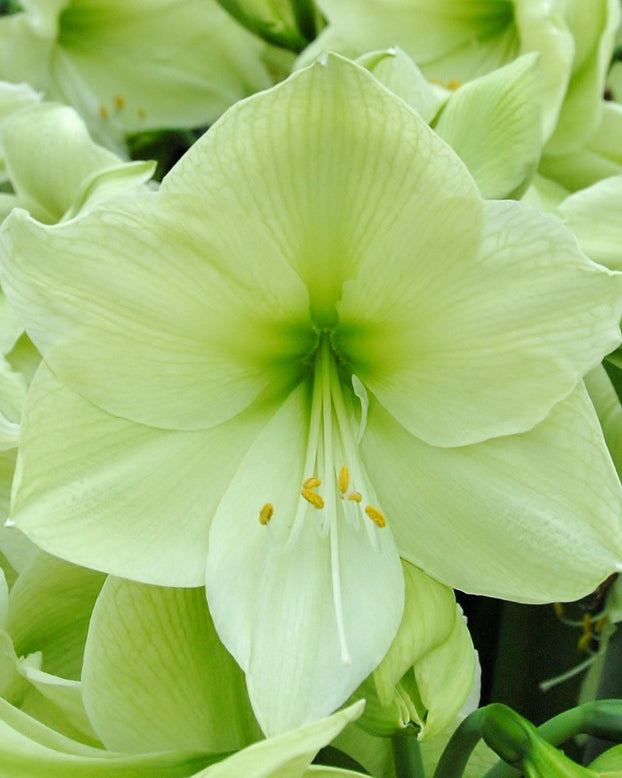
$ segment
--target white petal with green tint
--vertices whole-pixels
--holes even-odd
[[[121,160],[113,153],[95,144],[89,136],[84,122],[72,108],[51,103],[44,103],[19,112],[5,121],[0,131],[0,142],[4,148],[8,173],[21,206],[30,211],[34,218],[49,223],[59,221],[72,204],[83,180],[95,170],[118,164]]]
[[[385,256],[399,247],[405,263],[416,252],[448,250],[452,239],[462,241],[464,253],[473,250],[479,238],[480,198],[475,184],[460,160],[415,112],[381,86],[369,71],[333,55],[297,74],[275,88],[235,106],[182,159],[162,182],[161,192],[194,192],[199,199],[211,201],[215,189],[221,198],[233,191],[238,213],[237,224],[253,215],[266,225],[286,261],[294,268],[308,288],[313,322],[319,329],[335,324],[335,305],[341,295],[343,282],[357,275],[369,252]],[[459,199],[460,216],[450,213],[450,200]],[[248,249],[246,262],[255,262],[256,252]],[[436,231],[426,229],[431,220]]]
[[[211,431],[181,432],[159,430],[125,421],[102,411],[59,383],[43,365],[30,390],[30,408],[26,412],[13,510],[14,517],[21,530],[48,551],[76,563],[148,582],[176,586],[195,586],[204,583],[205,560],[211,516],[243,454],[269,413],[261,406]]]
[[[325,491],[326,506],[307,504],[300,495],[306,481],[304,441],[309,433],[308,389],[303,385],[292,393],[248,451],[217,510],[210,535],[207,569],[207,596],[216,627],[223,641],[246,672],[250,698],[262,729],[270,735],[318,718],[339,706],[382,659],[399,625],[403,607],[403,583],[401,565],[388,528],[378,529],[366,515],[363,524],[355,514],[336,515],[334,523],[326,513],[330,508],[329,492]]]
[[[516,202],[486,202],[482,246],[476,256],[461,250],[461,244],[443,256],[419,254],[412,258],[397,242],[367,256],[357,279],[345,285],[336,337],[337,350],[346,355],[354,371],[385,407],[412,433],[434,445],[457,446],[526,430],[544,418],[553,404],[566,396],[585,372],[618,344],[622,278],[607,272],[584,258],[572,234],[553,219]],[[430,230],[437,236],[447,219],[449,232],[464,217],[457,202],[454,214],[439,214]]]
[[[318,720],[305,726],[256,743],[195,775],[194,778],[302,778],[318,750],[329,743],[348,724],[355,720],[360,715],[364,704],[360,701],[328,717]]]
[[[613,270],[622,270],[622,175],[605,179],[570,196],[560,204],[558,211],[567,227],[576,235],[582,248],[591,259],[604,265]]]
[[[209,755],[193,753],[162,753],[134,755],[121,754],[83,745],[53,731],[0,698],[0,751],[2,755],[2,778],[95,778],[176,778],[186,778],[214,760]]]
[[[621,531],[622,497],[619,480],[607,451],[596,415],[582,385],[564,401],[555,406],[545,421],[526,433],[491,440],[474,446],[449,449],[430,447],[409,434],[377,403],[371,404],[366,435],[361,443],[364,461],[388,516],[393,516],[391,527],[401,555],[444,583],[466,591],[527,602],[569,601],[589,593],[611,573],[620,568],[622,561]]]
[[[540,73],[537,55],[531,54],[518,58],[515,62],[464,85],[449,98],[433,129],[451,145],[465,163],[476,181],[483,197],[489,199],[502,199],[525,187],[536,168],[540,157],[542,99],[540,91]]]
[[[110,201],[81,218],[53,227],[41,226],[19,211],[5,222],[3,287],[16,309],[23,316],[27,330],[54,372],[81,394],[115,415],[163,428],[194,429],[211,426],[238,414],[272,382],[290,384],[293,376],[280,372],[281,365],[299,354],[303,357],[314,344],[313,332],[300,333],[300,325],[308,321],[308,294],[259,223],[246,220],[244,230],[239,230],[239,218],[223,194],[212,192],[212,202],[150,193]]]
[[[92,609],[105,578],[101,573],[71,564],[38,550],[26,569],[22,571],[12,588],[9,599],[9,629],[18,653],[23,656],[39,651],[43,654],[42,669],[49,673],[77,681],[80,677],[85,640]]]
[[[108,749],[133,753],[167,750],[222,752],[235,751],[260,738],[261,733],[251,712],[242,672],[218,638],[208,611],[204,589],[161,588],[109,577],[94,609],[87,642],[82,680],[85,705],[95,729]]]

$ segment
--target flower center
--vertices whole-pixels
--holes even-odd
[[[309,429],[304,466],[304,479],[300,487],[300,494],[292,527],[286,546],[290,548],[297,538],[304,521],[315,521],[320,537],[329,538],[330,546],[333,596],[343,663],[350,663],[343,622],[340,573],[339,568],[339,524],[344,529],[343,521],[354,529],[364,525],[372,547],[379,550],[380,544],[377,532],[386,526],[387,521],[377,502],[373,488],[361,462],[358,449],[362,429],[357,430],[355,415],[346,401],[334,354],[327,334],[322,334],[315,358]],[[360,428],[364,428],[366,417],[366,395],[361,383],[354,378],[355,393],[361,398],[362,410]],[[273,503],[266,503],[259,512],[259,523],[267,526],[275,514]]]

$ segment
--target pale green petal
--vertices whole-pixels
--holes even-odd
[[[450,92],[438,85],[434,85],[425,78],[413,60],[402,50],[402,49],[398,48],[377,52],[373,52],[362,56],[356,61],[367,69],[386,87],[418,112],[426,122],[430,124],[449,97]]]
[[[39,550],[27,537],[14,526],[5,526],[0,526],[0,553],[9,563],[15,572],[20,572],[30,565],[30,564]],[[7,514],[8,512],[8,500],[7,502]]]
[[[15,112],[33,105],[40,101],[40,95],[35,91],[26,83],[15,84],[4,81],[0,81],[0,123]],[[0,25],[1,30],[5,20],[1,20]]]
[[[281,252],[309,288],[312,318],[318,329],[335,324],[335,305],[341,295],[344,281],[356,276],[368,253],[384,257],[398,249],[401,260],[411,262],[415,251],[437,261],[439,253],[461,242],[463,254],[473,251],[478,235],[480,200],[475,184],[460,160],[415,112],[381,86],[370,73],[358,66],[333,55],[298,73],[274,89],[235,106],[180,161],[162,183],[161,192],[193,192],[202,199],[234,191],[239,223],[254,213],[268,228]],[[447,218],[452,197],[461,216]],[[428,230],[430,220],[436,229]]]
[[[27,83],[39,90],[49,82],[49,57],[53,46],[54,27],[49,12],[53,18],[58,14],[60,8],[70,0],[54,0],[47,3],[39,3],[38,13],[28,15],[21,13],[0,17],[0,79],[21,84]]]
[[[130,753],[166,750],[208,751],[213,753],[235,751],[260,738],[261,734],[250,709],[243,673],[219,640],[208,611],[204,589],[160,588],[109,577],[95,606],[89,632],[82,675],[84,702],[93,726],[107,748]]]
[[[213,0],[134,0],[130,6],[123,0],[73,0],[60,16],[58,35],[50,60],[51,80],[50,97],[61,97],[95,122],[104,115],[104,122],[128,132],[163,127],[192,127],[210,124],[230,105],[247,95],[271,85],[271,79],[262,60],[265,44],[240,26]]]
[[[101,745],[86,714],[82,698],[81,682],[70,680],[46,673],[26,662],[19,661],[19,672],[32,685],[20,706],[21,710],[57,731],[81,742],[97,746]]]
[[[367,698],[367,704],[359,725],[377,734],[391,735],[413,722],[418,727],[420,739],[433,736],[454,720],[472,689],[476,666],[475,654],[469,632],[451,590],[441,585],[413,566],[403,562],[406,591],[404,615],[397,634],[385,657],[369,679],[362,686],[356,694]]]
[[[596,410],[602,428],[606,443],[620,478],[622,479],[622,406],[619,398],[604,368],[600,364],[587,374],[584,380],[591,400]]]
[[[560,204],[558,211],[566,226],[576,235],[583,250],[591,259],[604,265],[613,270],[622,270],[622,175],[603,180],[570,196]]]
[[[5,223],[3,239],[4,290],[25,323],[27,331],[55,373],[79,393],[111,413],[161,428],[194,429],[218,424],[244,410],[268,385],[274,390],[293,381],[291,373],[281,368],[297,355],[305,356],[314,345],[314,333],[299,330],[308,320],[308,296],[300,280],[287,265],[261,225],[246,218],[244,231],[239,229],[240,217],[220,193],[213,192],[211,200],[173,197],[147,192],[112,200],[82,217],[53,227],[41,226],[18,210]]]
[[[571,77],[555,130],[547,145],[547,152],[551,154],[567,153],[584,144],[599,124],[606,73],[610,64],[614,46],[614,36],[621,17],[619,0],[593,0],[588,4],[581,0],[570,0],[565,7],[564,18],[573,37],[575,48]]]
[[[368,255],[358,278],[344,287],[336,344],[361,380],[408,430],[431,444],[456,446],[527,430],[545,417],[552,406],[567,395],[582,376],[618,344],[622,278],[588,261],[580,251],[573,235],[555,220],[519,203],[486,201],[483,243],[478,257],[460,254],[461,244],[446,256],[409,255],[396,250]],[[437,234],[444,229],[442,214],[429,229]],[[458,204],[450,224],[464,220]]]
[[[360,701],[328,717],[283,734],[263,740],[196,774],[193,778],[300,778],[305,775],[311,761],[319,749],[326,745],[348,724],[360,716],[364,704]]]
[[[9,601],[9,629],[19,655],[24,656],[40,650],[43,655],[42,669],[48,673],[77,681],[80,677],[85,640],[92,609],[105,577],[96,571],[73,565],[39,551],[26,569],[22,571],[12,588]]]
[[[65,387],[43,365],[33,383],[23,425],[13,516],[22,531],[51,553],[80,564],[127,577],[165,585],[195,586],[203,583],[208,534],[212,514],[244,452],[270,413],[262,405],[213,430],[192,432],[161,431],[108,415]]]
[[[326,767],[319,765],[311,765],[303,774],[303,778],[365,778],[365,774],[359,772],[331,767]]]
[[[355,720],[360,714],[364,704],[360,701],[330,716],[294,730],[262,741],[242,750],[221,762],[197,774],[194,778],[300,778],[319,749],[327,744],[349,723]]]
[[[116,165],[121,161],[117,156],[94,143],[89,136],[84,122],[73,109],[51,103],[44,103],[19,112],[6,120],[0,129],[0,143],[4,148],[8,173],[20,206],[27,209],[33,217],[43,222],[52,223],[59,221],[72,204],[84,179],[96,170]]]
[[[267,734],[277,733],[325,715],[343,702],[383,658],[399,626],[403,608],[403,580],[401,567],[391,535],[368,522],[369,527],[336,514],[333,526],[321,533],[320,523],[325,513],[301,501],[300,491],[304,478],[305,445],[309,422],[309,399],[306,385],[295,390],[251,446],[217,509],[210,534],[207,568],[207,597],[219,635],[246,673],[250,698],[261,727]],[[259,522],[259,513],[266,504],[273,504],[273,515],[267,526]],[[305,507],[293,532],[294,517],[301,502]]]
[[[450,724],[461,709],[473,687],[477,664],[472,640],[465,621],[459,609],[455,609],[456,615],[451,633],[440,645],[434,647],[415,664],[413,671],[422,702],[427,712],[421,731],[420,738],[434,737]]]
[[[465,163],[476,181],[483,197],[489,199],[502,199],[525,187],[536,168],[540,157],[541,113],[540,72],[537,54],[531,54],[519,58],[514,62],[489,74],[466,84],[455,92],[447,102],[435,126],[435,131],[452,146]]]
[[[466,591],[526,602],[570,601],[588,593],[621,565],[622,557],[620,523],[622,496],[619,480],[607,451],[596,415],[582,385],[564,401],[556,405],[544,422],[524,434],[495,439],[474,446],[451,449],[431,447],[411,436],[376,403],[371,403],[367,431],[362,442],[362,454],[402,556],[442,582]]]
[[[131,756],[90,747],[69,739],[55,732],[9,704],[0,697],[0,752],[2,756],[2,778],[95,778],[176,778],[186,778],[213,761],[213,757],[201,754],[161,753]]]

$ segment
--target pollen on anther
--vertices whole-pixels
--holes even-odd
[[[103,105],[101,105],[100,108],[100,113],[101,117],[105,120],[109,120],[110,116],[108,109]]]
[[[343,495],[346,493],[349,485],[349,473],[348,469],[345,465],[340,468],[338,479],[338,485],[340,493]]]
[[[373,522],[377,527],[382,528],[386,526],[386,519],[383,513],[377,508],[368,504],[364,509],[366,514]]]
[[[120,95],[118,95],[114,97],[114,101],[115,107],[117,110],[122,110],[125,106],[125,99]]]
[[[362,501],[362,496],[359,492],[355,491],[348,493],[347,499],[354,502],[361,503]]]
[[[266,503],[261,509],[259,513],[259,521],[263,526],[267,525],[274,513],[274,506],[270,503]]]
[[[305,479],[303,483],[303,489],[312,489],[321,486],[321,479],[315,476],[313,476]]]
[[[301,496],[304,498],[317,509],[322,509],[324,506],[324,500],[320,495],[308,488],[303,488],[301,491]]]

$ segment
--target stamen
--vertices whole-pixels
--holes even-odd
[[[362,503],[362,497],[361,493],[357,491],[353,491],[348,494],[348,500],[358,503]]]
[[[322,482],[318,477],[312,476],[313,477],[306,478],[303,483],[303,489],[312,489],[320,486]]]
[[[114,97],[114,101],[115,107],[117,110],[122,110],[125,106],[126,103],[124,98],[120,95],[118,95]]]
[[[259,513],[259,521],[263,526],[267,525],[274,513],[274,506],[270,503],[266,503],[261,509]]]
[[[303,498],[304,498],[317,509],[320,509],[324,508],[324,501],[322,497],[318,494],[310,489],[304,488],[300,491]]]
[[[349,473],[348,469],[345,465],[341,467],[338,478],[338,484],[341,495],[345,495],[347,491],[349,484]]]
[[[368,504],[364,509],[366,514],[372,521],[377,527],[382,528],[386,526],[386,519],[383,513],[377,508]]]

